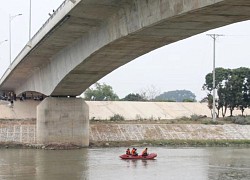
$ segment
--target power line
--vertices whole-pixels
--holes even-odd
[[[250,37],[250,35],[233,35],[227,34],[229,35],[224,34],[223,36],[232,37]]]

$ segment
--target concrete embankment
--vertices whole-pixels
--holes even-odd
[[[34,144],[36,141],[36,124],[35,120],[1,120],[0,123],[0,142],[3,143],[11,142],[18,143],[23,143]]]
[[[90,140],[94,142],[99,141],[138,141],[167,140],[250,140],[250,126],[248,125],[245,126],[232,124],[220,125],[215,125],[193,124],[92,124],[90,127]]]
[[[14,104],[13,109],[10,105],[8,101],[4,101],[0,100],[0,119],[35,119],[36,117],[36,108],[40,101],[29,100],[25,101],[15,101]]]
[[[209,116],[210,112],[207,107],[207,104],[195,103],[181,103],[139,102],[113,102],[105,101],[101,102],[95,101],[87,101],[89,107],[90,127],[90,143],[103,142],[114,142],[145,141],[170,140],[250,140],[250,125],[237,125],[233,124],[217,125],[191,124],[169,124],[159,123],[158,119],[175,119],[184,116],[190,116],[194,114],[199,115],[204,115]],[[20,101],[15,102],[13,108],[9,107],[7,102],[0,100],[0,143],[7,143],[12,142],[26,144],[36,144],[36,106],[41,102],[30,100],[20,102]],[[92,119],[99,119],[106,120],[115,114],[122,115],[125,119],[124,123],[111,123],[107,121],[96,122]],[[155,120],[150,123],[144,123],[142,120],[132,124],[129,120],[139,120],[146,119]],[[240,114],[240,111],[234,111],[235,114]],[[250,114],[249,109],[244,114]]]
[[[184,116],[189,117],[192,115],[200,115],[204,116],[211,117],[211,113],[207,106],[207,103],[191,103],[169,102],[139,102],[117,101],[86,101],[89,107],[89,118],[91,119],[108,120],[116,114],[123,116],[127,120],[132,120],[149,119],[153,120],[166,119],[174,119],[179,118]],[[9,107],[8,102],[4,101],[0,101],[0,119],[36,119],[36,108],[40,101],[28,100],[23,101],[18,101],[14,102],[14,107],[12,108]],[[235,110],[232,112],[236,115],[241,114],[241,110]],[[246,115],[250,115],[250,109],[246,109],[244,113]]]
[[[144,124],[142,123],[138,124],[118,123],[120,124],[110,123],[99,123],[90,124],[90,143],[103,142],[118,142],[141,141],[146,141],[169,140],[250,140],[250,125],[237,125],[233,124],[217,125],[191,124]],[[36,126],[34,120],[18,121],[9,120],[5,120],[0,122],[0,142],[9,142],[20,143],[35,144],[36,134]]]

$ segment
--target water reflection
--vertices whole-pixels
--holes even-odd
[[[2,179],[6,179],[11,177],[13,178],[14,177],[18,179],[20,177],[26,177],[31,179],[36,173],[35,158],[35,153],[31,153],[31,155],[28,151],[18,150],[19,151],[11,149],[9,150],[1,150],[0,153],[0,178]]]
[[[137,160],[124,160],[127,161],[129,164],[128,168],[136,168],[139,161]]]
[[[221,149],[217,148],[213,148],[213,150],[209,151],[210,155],[209,162],[209,176],[208,174],[209,179],[214,180],[221,179],[225,180],[229,179],[240,180],[249,180],[250,178],[250,164],[249,149],[245,149],[237,148],[233,149],[231,148],[226,149],[226,148]]]
[[[142,160],[142,164],[144,168],[145,167],[147,170],[148,164],[148,160]],[[150,160],[153,161],[155,160]]]
[[[87,165],[88,161],[88,149],[84,149],[80,151],[79,150],[67,151],[39,151],[36,155],[36,177],[39,177],[39,179],[45,179],[43,180],[52,179],[59,179],[63,180],[76,179],[88,179],[88,175],[87,171],[88,167]]]
[[[129,169],[133,169],[139,167],[137,166],[141,167],[146,168],[144,169],[148,168],[149,163],[151,163],[148,161],[157,161],[155,160],[134,160],[130,159],[132,160],[121,160],[124,161],[128,164],[125,166]]]
[[[36,179],[40,180],[59,179],[63,180],[74,179],[88,179],[87,168],[87,156],[88,150],[84,149],[80,151],[49,151],[37,150],[11,149],[9,150],[0,150],[0,179],[24,179],[31,180]]]
[[[33,179],[38,180],[72,180],[76,179],[83,180],[110,180],[114,179],[125,180],[131,179],[142,180],[149,179],[166,180],[164,179],[173,180],[233,180],[237,179],[246,180],[250,179],[250,148],[172,148],[160,147],[158,148],[151,148],[152,152],[156,152],[158,156],[156,160],[121,160],[118,156],[124,152],[124,148],[104,148],[92,149],[88,148],[79,150],[61,151],[31,150],[14,149],[0,150],[0,179],[6,180],[10,179],[25,180]]]

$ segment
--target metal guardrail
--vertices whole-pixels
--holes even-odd
[[[71,1],[69,0],[65,0],[53,13],[42,26],[31,39],[31,40],[35,38],[42,30],[49,22],[57,13],[58,11],[64,7],[67,1]]]

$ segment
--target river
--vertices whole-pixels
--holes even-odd
[[[132,180],[151,180],[155,179],[160,180],[235,180],[250,180],[250,148],[220,147],[181,148],[157,147],[149,147],[149,152],[154,152],[158,154],[156,160],[122,160],[117,157],[125,151],[125,148],[89,148],[77,150],[62,150],[58,151],[48,150],[22,149],[0,149],[0,179],[3,180],[61,180]],[[137,149],[141,151],[142,147]]]

